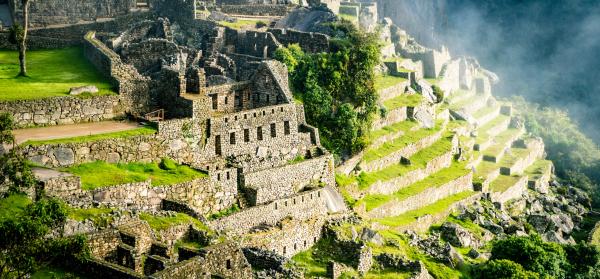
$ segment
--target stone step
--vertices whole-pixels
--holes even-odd
[[[395,216],[376,219],[373,220],[373,228],[379,230],[388,229],[392,229],[397,231],[410,230],[417,232],[423,232],[428,230],[430,226],[435,223],[443,221],[453,211],[463,206],[471,205],[476,200],[480,198],[480,194],[471,190],[465,191],[449,196],[434,203],[418,209],[409,211],[399,215]]]
[[[494,142],[496,143],[485,149],[483,153],[483,160],[498,163],[509,149],[511,148],[512,144],[524,134],[524,129],[509,129],[494,137]]]
[[[368,196],[363,200],[366,205],[366,212],[365,216],[372,219],[399,215],[405,212],[423,207],[436,202],[451,195],[468,190],[472,190],[472,171],[465,168],[466,164],[456,162],[448,168],[443,169],[430,175],[426,178],[410,185],[390,195],[386,196],[380,195]]]
[[[513,147],[509,151],[509,153],[504,156],[500,162],[501,167],[500,172],[504,175],[513,175],[517,174],[520,175],[530,166],[536,161],[542,157],[544,153],[544,145],[538,141],[533,140],[529,142],[526,148]]]
[[[476,120],[477,126],[481,127],[485,125],[493,120],[499,115],[500,115],[500,106],[487,106],[483,108],[482,108],[473,114],[473,116]]]
[[[499,115],[494,119],[478,129],[477,132],[477,137],[473,149],[478,151],[482,151],[486,149],[494,143],[494,137],[501,133],[506,131],[510,125],[510,117]]]

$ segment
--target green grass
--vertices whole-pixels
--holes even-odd
[[[411,163],[410,165],[396,164],[391,165],[379,171],[367,173],[365,172],[361,173],[358,178],[360,189],[366,189],[371,185],[378,181],[387,181],[405,174],[413,170],[420,168],[424,168],[428,162],[450,151],[452,147],[451,137],[446,137],[439,140],[429,147],[423,149],[414,154],[410,159]]]
[[[383,104],[388,110],[393,110],[402,107],[415,107],[421,104],[423,100],[423,99],[422,95],[418,94],[402,94],[396,97],[385,101]]]
[[[450,105],[450,108],[453,109],[458,110],[465,107],[470,104],[477,101],[482,97],[479,95],[475,94],[457,102]]]
[[[496,136],[494,139],[495,143],[486,149],[482,154],[493,157],[497,157],[509,144],[510,141],[514,140],[516,135],[518,135],[521,131],[513,128],[509,128]]]
[[[59,96],[67,96],[70,88],[75,87],[89,85],[95,85],[99,90],[98,95],[114,94],[115,93],[108,79],[103,76],[96,69],[84,56],[82,48],[71,48],[27,51],[27,68],[29,77],[17,77],[19,70],[18,51],[0,50],[0,93],[0,101],[13,100],[38,99]]]
[[[400,77],[388,75],[377,75],[375,81],[375,87],[378,91],[379,90],[385,89],[407,81],[407,79]]]
[[[113,209],[102,207],[99,208],[89,208],[85,209],[77,208],[71,208],[68,215],[70,219],[78,221],[83,221],[87,219],[91,220],[95,224],[101,226],[105,226],[109,224],[112,220],[112,216],[102,216],[107,215],[112,213]]]
[[[546,173],[548,169],[550,169],[552,165],[552,162],[548,160],[537,160],[530,166],[525,170],[525,173],[529,175],[529,180],[535,180],[539,179],[542,175]]]
[[[27,196],[23,195],[14,194],[4,198],[0,199],[0,220],[12,218],[17,218],[22,215],[26,207],[32,202]]]
[[[158,130],[154,127],[150,125],[134,129],[123,131],[108,133],[94,135],[65,138],[49,140],[31,141],[27,141],[21,144],[23,146],[29,145],[34,146],[56,144],[77,143],[90,142],[103,140],[107,139],[124,138],[145,135],[150,135],[155,134]]]
[[[391,125],[383,127],[382,129],[376,130],[371,132],[370,136],[371,140],[375,140],[385,136],[399,132],[403,132],[406,133],[408,132],[417,125],[417,122],[411,121],[402,121]]]
[[[355,24],[358,24],[358,17],[357,17],[353,15],[345,14],[341,14],[341,12],[338,16],[342,19],[348,20],[349,21]]]
[[[515,185],[522,177],[520,176],[512,176],[500,175],[500,176],[491,182],[489,187],[489,191],[492,192],[500,192],[500,193],[504,192],[509,188]]]
[[[418,194],[430,188],[436,188],[461,177],[468,174],[471,170],[466,169],[466,162],[458,162],[447,168],[433,174],[422,180],[403,188],[391,195],[368,195],[363,200],[366,206],[366,210],[369,211],[391,201],[399,202],[405,200],[410,197]]]
[[[258,23],[262,21],[263,20],[254,20],[242,19],[238,19],[238,20],[234,22],[220,21],[218,22],[220,25],[234,29],[252,28],[256,28],[257,24]]]
[[[328,263],[333,260],[339,262],[349,265],[350,259],[349,255],[345,254],[335,245],[334,241],[328,238],[322,238],[310,249],[299,253],[292,257],[292,261],[299,267],[305,270],[304,274],[306,278],[319,277],[326,277]]]
[[[304,156],[300,155],[298,156],[293,159],[288,161],[288,164],[294,164],[302,162],[306,160]]]
[[[519,159],[524,158],[531,152],[531,150],[523,148],[510,148],[509,151],[503,157],[500,161],[501,166],[509,167],[513,166]]]
[[[498,164],[491,162],[482,160],[476,168],[475,173],[476,176],[486,176],[493,171],[494,171],[500,167]]]
[[[153,230],[160,231],[165,230],[173,226],[189,223],[196,225],[198,229],[205,230],[209,230],[208,227],[197,219],[183,213],[175,213],[175,215],[171,217],[169,216],[157,216],[146,213],[140,213],[140,219],[146,221]]]
[[[487,106],[475,112],[473,115],[474,118],[479,119],[499,109],[497,108],[499,107],[489,107]]]
[[[383,158],[394,152],[399,150],[405,147],[410,144],[432,135],[440,131],[442,127],[438,124],[435,128],[429,129],[420,129],[416,131],[404,134],[404,135],[386,143],[374,149],[369,149],[364,153],[363,160],[365,162],[369,162]]]
[[[97,162],[87,163],[63,169],[62,170],[81,177],[82,187],[86,191],[108,186],[147,181],[148,179],[152,179],[152,186],[169,185],[184,182],[203,177],[207,177],[206,173],[191,168],[183,165],[176,165],[172,168],[166,167],[158,163],[144,163],[110,164],[103,161],[95,161]]]
[[[486,134],[494,127],[505,121],[511,117],[504,115],[500,114],[502,115],[499,115],[495,118],[489,122],[479,128],[478,130],[480,133],[484,133]]]
[[[220,211],[209,216],[209,220],[214,220],[228,216],[240,211],[241,210],[239,206],[236,203],[229,208],[224,209]]]
[[[432,215],[437,214],[443,212],[449,208],[453,204],[464,199],[469,197],[475,193],[472,191],[465,191],[460,193],[450,196],[438,201],[435,203],[415,210],[409,211],[403,214],[396,216],[377,219],[375,221],[379,222],[380,224],[392,227],[397,227],[407,225],[413,222],[418,218],[427,215]]]

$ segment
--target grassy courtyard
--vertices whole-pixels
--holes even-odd
[[[175,164],[172,160],[164,159],[161,163],[142,163],[112,164],[102,161],[82,164],[64,169],[67,172],[81,177],[82,188],[86,190],[91,190],[104,187],[129,183],[143,182],[151,178],[153,186],[170,185],[208,176],[206,173],[191,168],[187,166]]]
[[[0,50],[0,101],[13,100],[38,99],[43,98],[68,95],[70,87],[75,87],[89,85],[95,85],[99,90],[99,95],[114,94],[112,87],[107,78],[101,75],[89,61],[84,56],[82,48],[71,48],[27,51],[27,63],[28,77],[17,77],[19,70],[18,51]]]

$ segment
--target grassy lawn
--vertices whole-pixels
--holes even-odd
[[[392,227],[396,227],[400,226],[407,225],[413,222],[418,218],[427,215],[432,215],[443,212],[449,208],[453,204],[470,196],[475,193],[472,191],[465,191],[460,193],[447,197],[433,204],[396,216],[383,218],[374,220],[384,225]]]
[[[241,29],[256,28],[258,23],[260,22],[267,23],[262,20],[242,19],[238,19],[238,20],[234,22],[222,21],[218,21],[219,25],[220,25],[234,29]]]
[[[552,162],[548,160],[538,160],[535,162],[525,170],[525,173],[529,175],[529,180],[535,180],[539,179],[542,175],[546,173],[548,169],[550,169],[552,165]]]
[[[208,227],[197,219],[183,213],[176,213],[175,216],[156,216],[146,213],[140,213],[140,219],[145,221],[149,224],[151,228],[157,231],[165,230],[173,226],[189,223],[195,224],[198,229],[204,230],[208,230]]]
[[[501,167],[497,164],[492,162],[482,160],[476,168],[475,172],[476,174],[476,176],[486,176],[490,173]]]
[[[457,163],[453,163],[453,165],[429,176],[423,180],[420,181],[401,189],[392,195],[369,195],[365,197],[363,201],[365,202],[367,211],[371,210],[391,201],[398,202],[402,201],[410,197],[418,194],[430,188],[436,188],[461,177],[468,174],[471,170],[466,169],[466,162],[461,162]]]
[[[418,94],[402,94],[396,97],[385,101],[383,104],[388,110],[393,110],[402,107],[415,107],[421,104],[423,100],[422,95]]]
[[[508,145],[511,140],[515,139],[515,136],[519,134],[522,131],[517,129],[511,128],[510,128],[495,136],[494,140],[496,143],[485,150],[483,154],[486,155],[494,157],[498,156]]]
[[[377,181],[388,181],[414,170],[425,167],[429,161],[442,155],[450,151],[452,147],[451,138],[442,138],[429,147],[423,149],[414,154],[410,159],[411,163],[410,165],[394,164],[379,171],[367,173],[365,172],[361,173],[358,178],[360,189],[366,189]]]
[[[500,175],[500,176],[491,182],[489,187],[489,191],[492,192],[504,192],[509,188],[515,185],[522,177],[520,176],[512,176]]]
[[[388,75],[377,75],[375,81],[375,88],[378,90],[385,89],[396,85],[400,83],[408,81],[405,78]]]
[[[437,124],[435,128],[429,129],[420,129],[416,131],[408,133],[402,136],[384,144],[376,149],[368,149],[365,153],[363,159],[366,163],[367,162],[373,161],[387,156],[393,152],[397,151],[405,147],[410,144],[418,141],[426,137],[433,135],[441,130],[441,125]]]
[[[416,126],[418,122],[412,121],[402,121],[391,125],[383,127],[384,128],[374,131],[372,131],[370,135],[371,140],[374,140],[387,135],[394,134],[398,132],[402,132],[406,133]]]
[[[0,220],[11,218],[16,218],[20,216],[28,205],[32,202],[27,196],[14,194],[4,198],[0,199]]]
[[[0,95],[0,101],[13,100],[36,99],[59,96],[68,96],[69,88],[88,85],[94,85],[98,87],[99,91],[98,95],[114,94],[115,93],[107,78],[103,77],[89,61],[84,56],[82,48],[66,48],[64,49],[38,50],[27,52],[27,66],[29,77],[16,77],[19,71],[18,51],[0,50]]]
[[[96,225],[105,226],[112,222],[112,217],[108,216],[104,216],[112,213],[114,209],[103,207],[98,208],[85,208],[87,209],[79,208],[70,208],[68,215],[69,218],[78,221],[83,221],[89,219]]]
[[[531,152],[529,149],[519,148],[510,148],[508,152],[503,157],[500,161],[501,166],[509,167],[513,166],[519,159],[527,157],[527,155]]]
[[[150,135],[155,134],[158,130],[154,127],[149,125],[135,129],[117,132],[101,134],[68,138],[55,139],[51,140],[33,141],[27,141],[21,144],[23,146],[30,145],[35,146],[51,144],[79,143],[86,142],[98,141],[108,139],[120,138],[124,138],[143,135]]]
[[[108,186],[147,181],[148,179],[152,179],[152,186],[169,185],[184,182],[203,177],[208,177],[206,173],[191,168],[183,165],[177,165],[173,162],[169,160],[164,160],[160,163],[144,163],[110,164],[103,161],[99,161],[77,165],[62,170],[81,177],[83,190],[91,190]]]

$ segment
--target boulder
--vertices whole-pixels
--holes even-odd
[[[454,246],[459,247],[477,247],[478,243],[477,239],[468,231],[462,227],[454,223],[448,222],[444,222],[441,227],[441,236],[447,241]]]
[[[380,234],[379,234],[375,231],[368,228],[363,228],[361,235],[361,240],[374,243],[378,245],[382,245],[384,244],[384,240]]]
[[[553,223],[550,217],[550,216],[543,214],[531,214],[528,219],[528,223],[531,224],[538,233],[542,234],[548,231],[554,231],[554,227],[552,225]]]
[[[97,87],[93,85],[86,85],[88,86],[74,87],[70,88],[69,94],[72,95],[79,95],[85,93],[98,93],[99,91]]]
[[[60,166],[68,166],[74,164],[75,160],[75,158],[73,150],[69,148],[56,148],[53,152],[54,156],[58,162]]]

